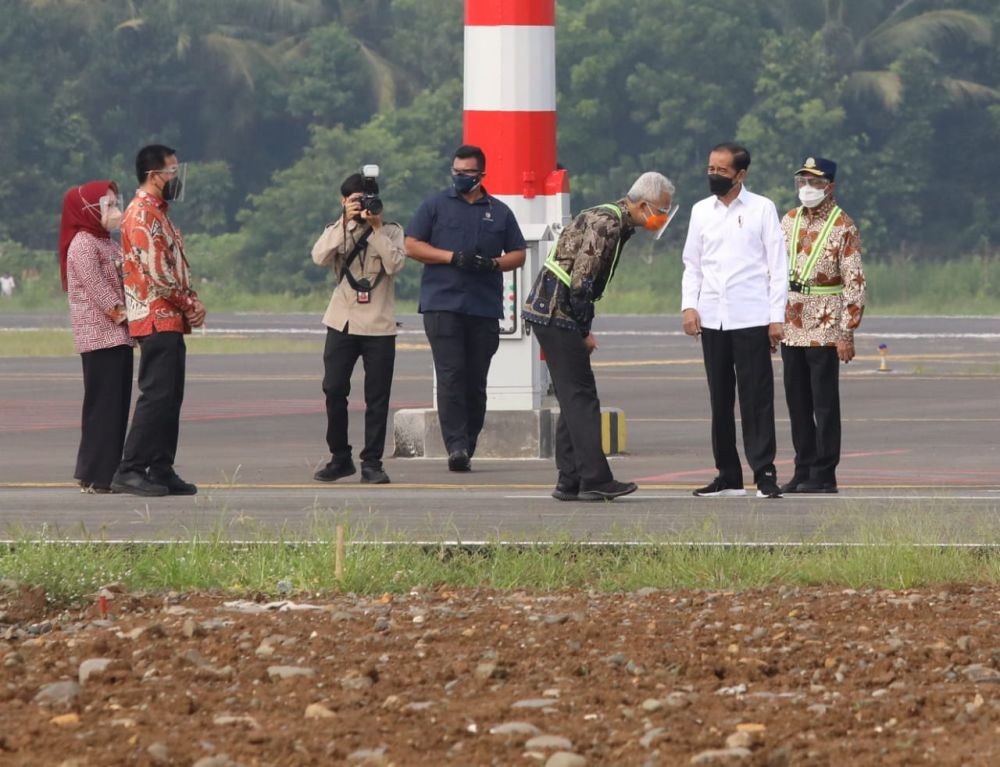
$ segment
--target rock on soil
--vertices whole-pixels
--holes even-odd
[[[108,586],[110,612],[104,619],[93,604],[55,610],[40,591],[12,586],[0,589],[0,764],[90,766],[120,764],[224,767],[278,764],[429,766],[535,764],[546,767],[593,765],[744,765],[750,766],[1000,765],[1000,587],[984,586],[897,590],[781,587],[746,592],[641,590],[623,595],[571,590],[542,594],[442,588],[376,597],[341,595],[318,600],[294,593],[282,602],[230,601],[204,594],[141,595]]]

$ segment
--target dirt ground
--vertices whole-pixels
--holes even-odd
[[[442,589],[376,598],[348,595],[315,599],[301,593],[280,604],[201,594],[131,595],[109,586],[102,618],[99,599],[78,610],[55,611],[47,607],[44,592],[8,587],[0,593],[0,765],[109,765],[547,765],[551,767],[590,765],[1000,765],[1000,588],[955,588],[897,591],[785,588],[746,592],[671,592],[534,594]]]

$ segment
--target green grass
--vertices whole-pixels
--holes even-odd
[[[867,260],[864,266],[868,285],[867,308],[869,315],[1000,315],[1000,256],[964,256],[945,262],[908,262],[897,260]],[[615,277],[597,308],[598,314],[663,314],[680,316],[680,289],[683,266],[679,251],[658,252],[648,264],[640,257],[631,258],[627,250]]]
[[[964,255],[945,262],[917,262],[888,257],[866,259],[865,268],[868,284],[868,314],[873,315],[1000,315],[1000,255],[976,256]],[[614,279],[597,308],[598,314],[659,314],[679,316],[681,275],[683,271],[679,248],[655,252],[638,247],[626,250]],[[304,295],[282,294],[254,294],[221,279],[199,284],[198,289],[209,311],[209,324],[212,312],[306,312],[321,317],[329,299],[329,288],[325,287]],[[6,311],[65,310],[65,296],[59,289],[58,278],[53,271],[34,280],[22,281],[17,294],[11,299],[0,300],[0,314]],[[410,298],[397,301],[398,313],[409,313],[416,310],[416,301]]]
[[[202,335],[197,330],[185,339],[189,354],[248,354],[305,352],[321,354],[324,341],[322,334],[312,338],[263,337]],[[0,357],[70,356],[74,354],[71,332],[67,330],[12,331],[0,331]]]
[[[853,545],[781,545],[754,547],[736,544],[688,544],[683,537],[645,540],[641,545],[589,545],[568,540],[531,544],[505,544],[501,541],[479,546],[378,543],[362,538],[348,543],[343,583],[334,578],[334,535],[327,527],[317,527],[307,537],[261,538],[235,543],[220,532],[160,544],[108,544],[96,539],[78,544],[58,538],[21,535],[0,549],[0,577],[45,588],[53,601],[64,603],[92,594],[103,584],[116,581],[133,590],[203,590],[236,594],[259,592],[276,595],[278,581],[289,581],[294,592],[319,594],[339,591],[372,594],[438,586],[544,591],[587,587],[611,593],[643,587],[741,589],[786,585],[825,585],[898,589],[952,583],[997,583],[1000,579],[1000,551],[989,547],[967,548],[938,545],[927,529],[914,535],[909,519],[900,518],[877,526],[860,526]]]

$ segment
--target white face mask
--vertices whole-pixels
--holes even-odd
[[[120,209],[116,205],[106,208],[101,218],[101,224],[109,232],[115,231],[119,229],[121,220],[123,215]]]
[[[815,188],[807,185],[802,187],[798,190],[798,195],[801,202],[805,207],[810,208],[816,207],[826,198],[827,190]]]

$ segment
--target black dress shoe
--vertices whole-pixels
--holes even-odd
[[[156,484],[161,485],[167,488],[170,495],[193,495],[197,494],[197,485],[184,481],[175,471],[170,473],[162,475],[150,474],[150,481]]]
[[[824,482],[816,480],[807,480],[799,484],[796,492],[801,493],[816,494],[821,493],[838,493],[837,482]]]
[[[389,484],[391,481],[381,464],[362,464],[361,471],[361,483],[370,484]]]
[[[562,501],[575,501],[579,499],[579,485],[566,484],[562,483],[558,483],[550,495],[556,499]]]
[[[806,479],[794,477],[791,480],[781,486],[779,491],[783,494],[793,494],[801,492],[799,487]]]
[[[448,459],[448,467],[450,471],[457,472],[467,472],[471,470],[471,464],[468,452],[464,448],[450,453]]]
[[[356,473],[356,468],[351,458],[341,460],[332,460],[322,468],[314,473],[314,480],[324,482],[332,482],[344,477],[350,476]]]
[[[592,501],[609,500],[635,492],[638,488],[637,484],[630,482],[622,482],[615,480],[593,485],[582,486],[578,495],[578,499],[582,501]]]
[[[160,497],[168,495],[169,491],[167,487],[150,481],[143,472],[127,472],[123,473],[117,472],[112,479],[111,488],[113,492],[146,497]]]

